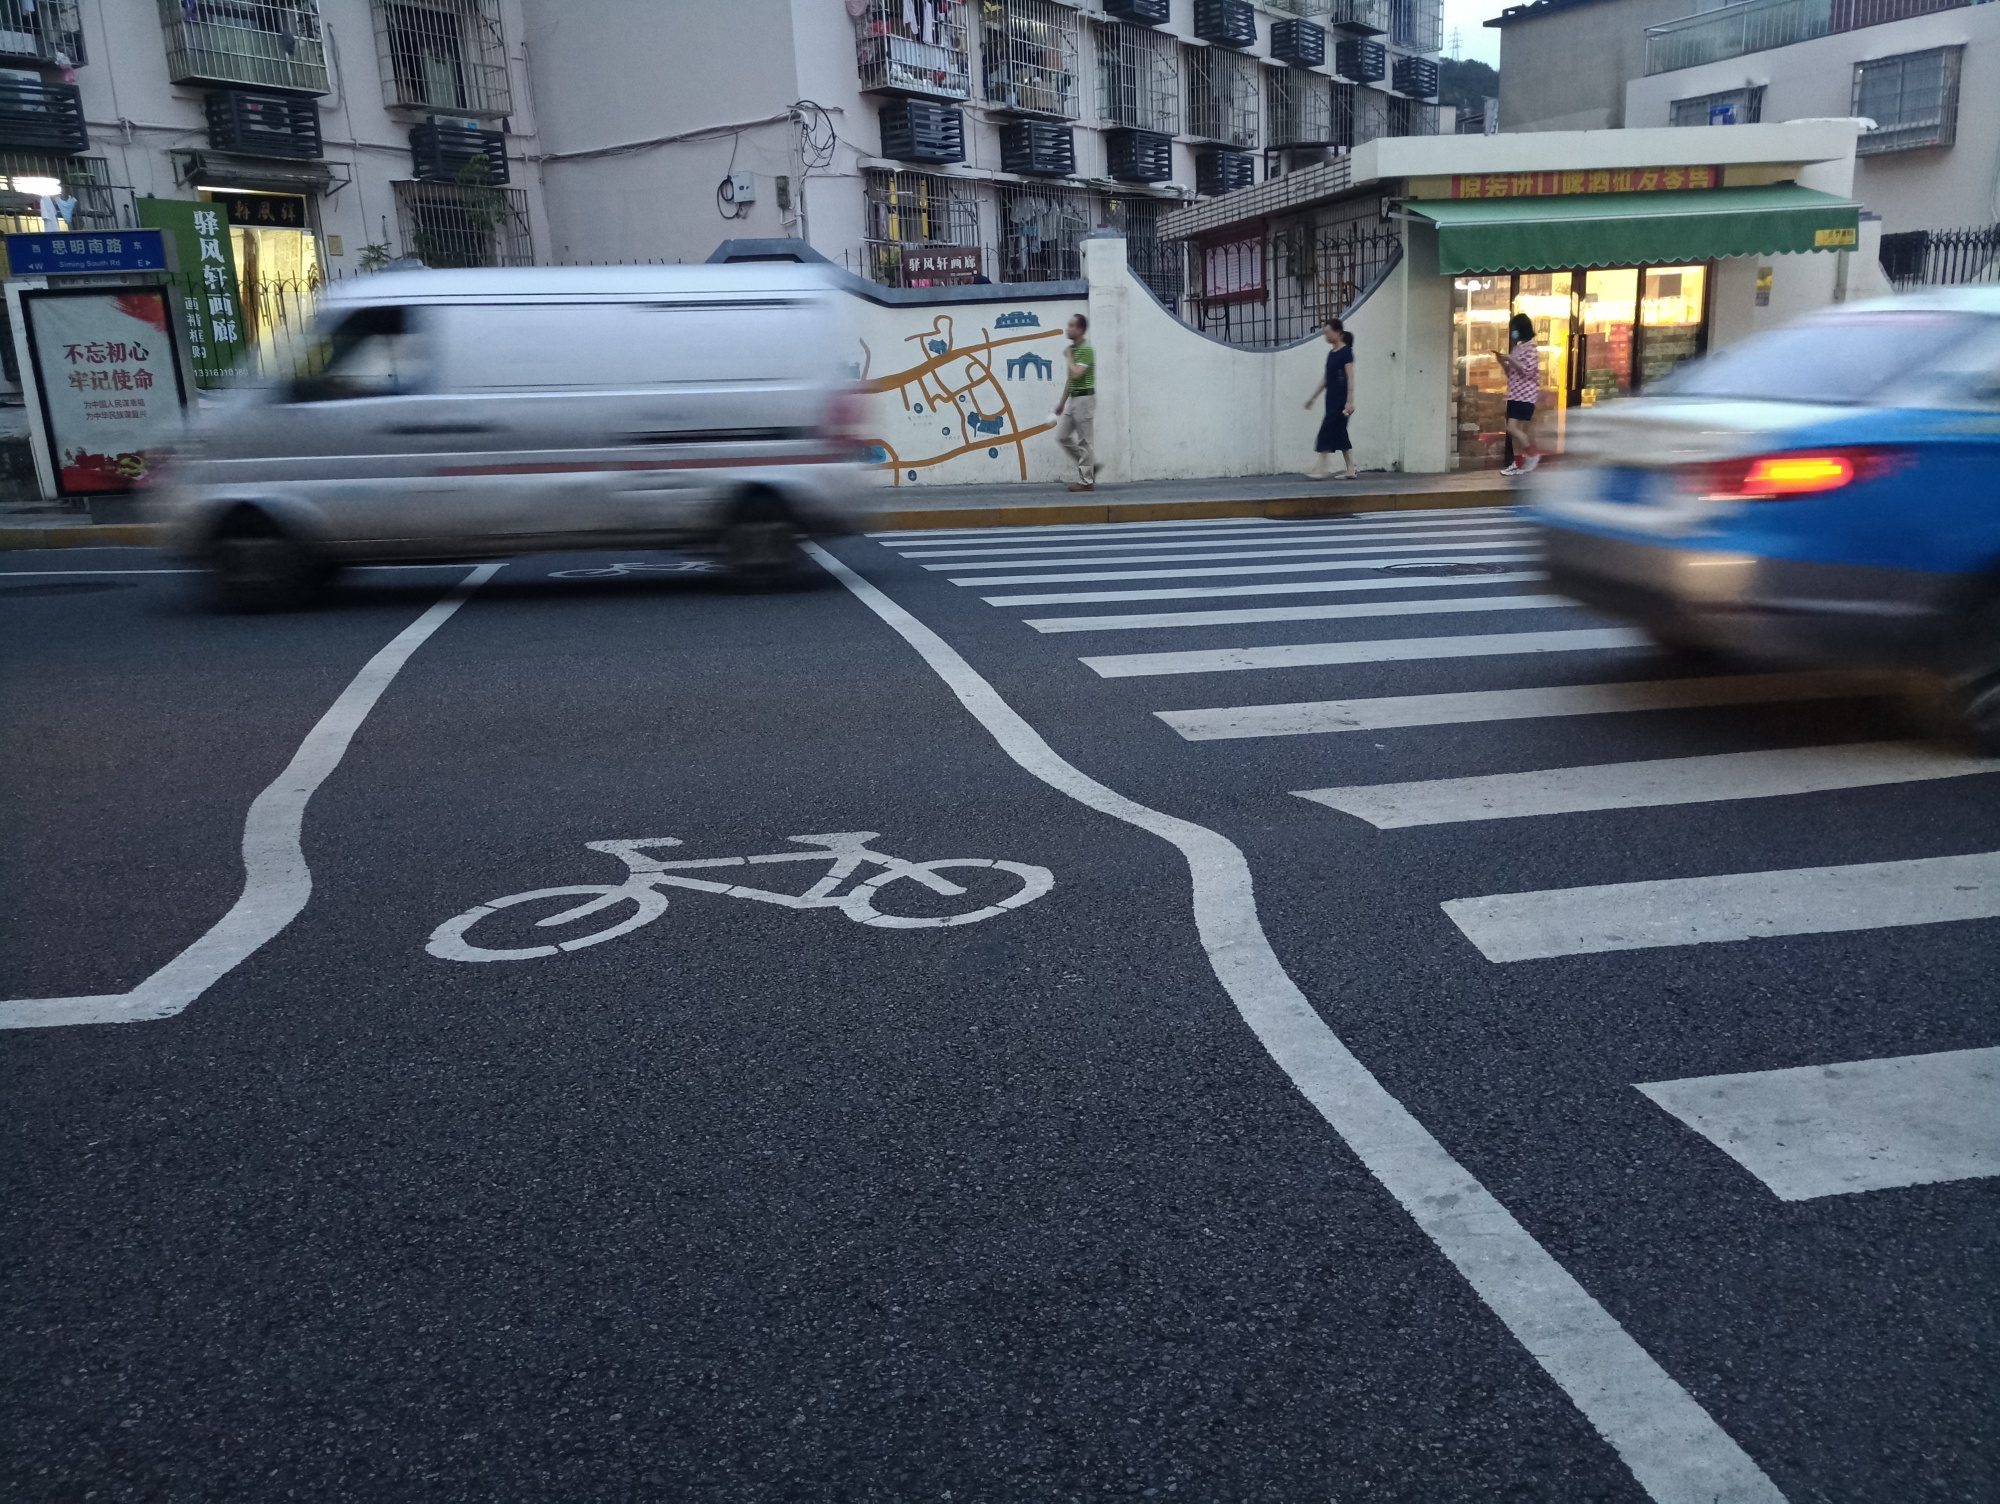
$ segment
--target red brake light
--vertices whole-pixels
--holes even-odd
[[[833,392],[822,419],[822,431],[828,436],[857,443],[867,438],[867,407],[863,394],[856,389],[848,388]]]
[[[1885,476],[1900,468],[1905,457],[1896,451],[1872,449],[1839,449],[1785,453],[1714,462],[1694,468],[1690,481],[1697,494],[1710,498],[1752,501],[1784,499],[1820,494]]]

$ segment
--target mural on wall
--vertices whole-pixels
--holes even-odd
[[[899,394],[905,421],[894,422],[894,409],[885,403],[876,408],[885,436],[873,438],[879,464],[892,471],[896,486],[917,481],[922,472],[969,456],[980,468],[965,480],[1028,479],[1027,441],[1054,429],[1053,408],[1060,394],[1062,328],[1045,326],[1036,312],[1015,309],[978,328],[978,339],[961,344],[957,324],[970,308],[958,314],[935,313],[928,327],[903,337],[900,369],[873,375],[874,353],[864,339],[863,389],[873,395]]]

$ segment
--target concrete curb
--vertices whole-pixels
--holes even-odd
[[[1147,502],[1055,503],[1017,506],[882,510],[866,524],[871,531],[885,531],[1164,521],[1237,517],[1302,518],[1388,510],[1423,510],[1505,504],[1509,489],[1503,481],[1491,485],[1434,492],[1416,491],[1378,492],[1350,489],[1261,498]],[[0,550],[156,545],[162,530],[151,524],[106,524],[42,528],[0,527]]]
[[[1347,489],[1278,497],[1152,502],[1066,503],[978,508],[883,510],[872,519],[870,530],[882,531],[1164,521],[1236,517],[1300,518],[1388,510],[1421,510],[1506,504],[1510,488],[1502,481],[1494,485],[1440,492],[1375,492]]]

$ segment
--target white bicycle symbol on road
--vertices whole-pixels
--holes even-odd
[[[552,572],[550,579],[603,579],[655,573],[676,574],[717,572],[721,566],[714,560],[694,559],[669,562],[622,562],[602,567],[585,567]]]
[[[588,842],[587,849],[615,856],[630,868],[625,882],[550,887],[488,901],[444,922],[431,934],[426,950],[439,959],[479,962],[531,959],[580,949],[625,935],[658,918],[669,906],[663,885],[765,902],[795,909],[833,908],[860,924],[897,929],[939,928],[976,923],[1020,907],[1048,893],[1054,885],[1053,875],[1043,867],[995,859],[961,858],[914,862],[874,850],[867,844],[881,833],[862,831],[789,837],[793,843],[821,849],[663,862],[645,849],[683,845],[674,837]],[[501,911],[540,900],[583,896],[583,902],[533,922],[546,930],[633,905],[633,912],[606,927],[569,939],[532,947],[494,948],[473,943],[468,932]],[[946,869],[980,869],[987,874],[1004,874],[1011,891],[957,913],[910,914],[887,911],[893,898],[917,896],[891,887],[904,881],[946,898],[965,898],[970,888],[943,875]],[[804,893],[795,894],[681,874],[693,871],[801,862],[827,862],[828,871]],[[867,864],[884,869],[842,892],[837,891]],[[894,908],[926,907],[896,902]]]

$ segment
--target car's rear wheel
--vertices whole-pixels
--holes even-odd
[[[2000,756],[2000,596],[1987,600],[1974,616],[1969,636],[1970,650],[1966,672],[1961,682],[1958,711],[1963,726],[1983,751]]]
[[[246,508],[230,515],[217,529],[208,549],[211,589],[216,604],[223,610],[238,612],[269,612],[305,603],[326,577],[326,569],[310,548],[291,535],[260,510]]]
[[[797,526],[783,500],[773,492],[760,490],[739,499],[721,536],[721,557],[733,578],[751,588],[777,588],[796,582],[803,574],[806,558],[801,548]]]

